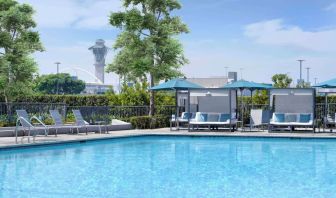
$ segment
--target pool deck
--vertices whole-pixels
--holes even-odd
[[[162,128],[164,129],[146,130],[132,130],[112,131],[107,134],[105,133],[101,134],[97,133],[90,133],[87,135],[84,134],[74,135],[63,134],[56,137],[54,135],[44,136],[40,136],[36,137],[34,144],[32,137],[29,144],[26,136],[22,141],[22,137],[18,137],[18,144],[15,143],[15,137],[0,137],[0,149],[7,148],[23,147],[28,146],[41,145],[54,144],[94,140],[106,139],[115,138],[136,136],[151,135],[176,135],[199,136],[213,136],[236,137],[276,137],[299,138],[336,138],[336,133],[316,133],[300,131],[301,132],[271,132],[273,133],[265,132],[205,132],[189,132],[185,130],[175,131],[170,131],[169,128]]]

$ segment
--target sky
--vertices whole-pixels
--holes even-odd
[[[314,77],[319,82],[336,77],[336,0],[185,0],[181,0],[182,9],[175,12],[189,28],[190,32],[179,37],[184,47],[184,52],[190,63],[182,67],[182,72],[188,77],[204,77],[225,76],[225,67],[229,67],[229,71],[237,71],[242,79],[267,83],[271,82],[271,76],[277,73],[286,73],[296,81],[299,77],[299,66],[298,59],[304,59],[303,68],[310,67],[310,81],[314,83]],[[88,82],[95,80],[88,73],[94,74],[94,58],[88,48],[93,45],[96,39],[105,39],[108,47],[112,46],[120,30],[108,25],[108,18],[111,12],[115,12],[122,9],[120,0],[20,0],[20,2],[31,4],[36,11],[35,17],[43,44],[46,50],[34,55],[39,65],[39,74],[56,73],[56,61],[61,62],[60,71],[71,73]],[[118,85],[118,76],[108,73],[105,77],[107,84]],[[112,62],[115,52],[110,49],[106,63]],[[302,75],[306,79],[306,69]]]

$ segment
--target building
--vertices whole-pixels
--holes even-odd
[[[200,78],[188,78],[188,81],[195,83],[202,86],[206,88],[217,88],[222,87],[231,82],[233,82],[237,81],[237,72],[229,72],[228,75],[228,77],[224,76],[222,77],[218,77]]]
[[[113,86],[112,85],[108,85],[99,83],[86,83],[86,85],[85,90],[81,93],[90,95],[93,94],[103,94],[112,89],[113,89]]]

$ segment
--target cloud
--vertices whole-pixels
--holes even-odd
[[[331,11],[336,12],[336,2],[332,3],[323,9],[326,11]]]
[[[121,1],[117,0],[56,0],[58,1],[50,0],[19,0],[23,3],[27,3],[32,5],[36,11],[35,17],[37,21],[39,27],[46,28],[60,28],[73,27],[78,28],[97,29],[104,28],[108,27],[108,17],[111,11],[117,11],[121,9]]]
[[[260,44],[270,45],[277,46],[294,47],[309,50],[323,52],[332,52],[336,51],[336,29],[323,30],[319,31],[306,31],[301,28],[297,26],[293,26],[284,24],[283,20],[279,19],[275,19],[273,20],[263,21],[247,25],[245,28],[244,34],[249,38]]]

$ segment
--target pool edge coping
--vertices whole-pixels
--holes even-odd
[[[219,134],[221,133],[208,134],[200,133],[202,134],[193,133],[187,134],[189,133],[178,133],[160,132],[162,133],[144,132],[146,133],[140,132],[142,133],[128,134],[121,134],[113,136],[105,137],[94,137],[82,139],[77,139],[67,140],[39,142],[31,143],[19,144],[15,144],[3,146],[0,146],[0,151],[3,150],[22,148],[33,147],[46,146],[53,145],[66,144],[96,141],[124,138],[136,137],[147,136],[174,136],[197,137],[224,137],[247,138],[273,138],[302,139],[331,139],[335,140],[336,136],[314,136],[314,134],[307,134],[303,135],[297,133],[292,135],[288,134],[275,133],[269,134],[270,133],[264,134],[251,134],[247,133],[241,134],[234,133],[230,134]]]

